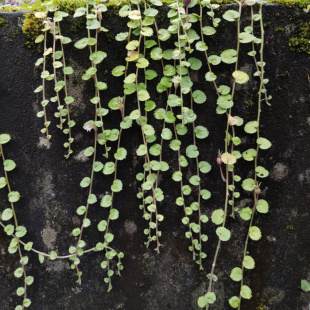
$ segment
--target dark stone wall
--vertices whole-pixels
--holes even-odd
[[[261,152],[259,162],[271,171],[270,177],[264,179],[262,197],[270,203],[269,214],[256,214],[254,223],[261,228],[263,236],[259,242],[250,241],[249,252],[256,262],[255,269],[245,272],[245,284],[249,284],[253,292],[253,299],[242,301],[242,309],[255,310],[262,298],[267,310],[306,310],[310,296],[300,290],[300,279],[310,277],[309,248],[309,189],[310,179],[309,138],[310,134],[309,91],[310,60],[308,54],[290,51],[288,42],[300,22],[306,21],[310,17],[300,9],[274,5],[264,6],[266,75],[270,80],[267,88],[273,97],[271,108],[263,103],[261,135],[268,138],[274,145],[270,150]],[[29,253],[28,274],[33,275],[36,281],[28,289],[32,309],[48,310],[55,309],[157,310],[170,309],[197,309],[197,298],[207,290],[207,275],[210,271],[217,241],[215,226],[209,221],[203,228],[210,237],[203,250],[209,255],[204,262],[205,269],[202,273],[191,259],[188,240],[184,238],[185,226],[180,222],[184,211],[174,203],[180,188],[171,179],[172,171],[177,170],[176,153],[169,150],[168,144],[164,142],[163,160],[168,161],[173,169],[161,174],[160,187],[164,190],[165,198],[158,208],[165,218],[160,227],[163,235],[161,253],[157,255],[152,244],[148,250],[144,245],[145,238],[143,231],[147,225],[138,206],[140,201],[135,197],[140,185],[134,175],[142,170],[143,158],[136,156],[135,150],[142,141],[140,128],[135,124],[131,129],[124,131],[121,143],[128,151],[127,159],[119,163],[119,177],[123,182],[125,189],[114,197],[121,218],[111,223],[111,231],[116,235],[112,246],[125,253],[123,276],[113,278],[113,290],[107,294],[107,286],[104,282],[105,273],[100,267],[104,252],[86,254],[81,258],[82,285],[75,284],[76,277],[67,260],[45,261],[41,266],[35,253]],[[66,46],[66,58],[76,71],[69,79],[69,88],[76,99],[71,113],[78,124],[73,128],[73,156],[65,161],[63,144],[66,139],[55,126],[56,120],[53,115],[57,105],[50,102],[47,108],[49,117],[54,122],[50,127],[52,136],[51,147],[48,151],[42,143],[42,120],[36,117],[42,99],[32,91],[40,84],[40,69],[34,67],[35,60],[41,56],[37,52],[23,47],[26,40],[20,29],[24,13],[1,13],[0,17],[7,21],[0,27],[0,133],[9,133],[13,140],[4,147],[6,157],[15,160],[17,168],[9,174],[12,189],[21,192],[22,198],[16,205],[18,220],[29,229],[24,241],[34,241],[34,248],[44,251],[55,250],[64,256],[74,240],[71,234],[73,228],[80,225],[81,218],[74,211],[87,200],[87,189],[81,190],[79,184],[82,178],[91,174],[91,161],[84,159],[81,152],[93,143],[91,135],[82,129],[84,122],[93,117],[93,106],[88,100],[93,97],[93,81],[81,81],[81,76],[89,64],[86,51]],[[205,91],[209,100],[203,105],[194,105],[198,118],[195,124],[206,126],[211,136],[199,143],[200,160],[210,161],[214,168],[202,179],[202,187],[212,191],[212,199],[202,202],[202,211],[210,216],[213,210],[224,206],[225,191],[215,161],[218,149],[224,148],[225,116],[215,114],[216,101],[213,86],[205,81],[206,64],[203,60],[204,65],[200,71],[192,75],[196,87]],[[237,216],[235,220],[229,217],[227,226],[232,232],[232,238],[222,245],[215,273],[219,279],[214,286],[219,300],[210,308],[216,310],[230,309],[227,299],[239,293],[239,284],[229,280],[230,269],[241,264],[243,247],[248,225]],[[122,95],[122,78],[114,78],[110,73],[115,66],[124,64],[124,44],[108,39],[125,29],[124,21],[109,12],[102,23],[110,29],[110,34],[101,36],[100,46],[109,56],[100,67],[101,80],[108,83],[109,89],[102,93],[102,101],[105,106],[111,98]],[[23,300],[14,293],[23,280],[14,278],[13,272],[19,265],[17,254],[11,255],[6,251],[11,239],[0,229],[0,288],[1,310],[13,309]],[[253,120],[257,111],[257,79],[251,78],[251,82],[242,87],[237,87],[234,114],[242,116],[246,121]],[[216,38],[207,42],[210,52],[236,47],[235,26],[223,22]],[[107,216],[107,211],[97,204],[91,206],[89,216],[93,225],[85,231],[84,239],[90,248],[103,238],[96,230],[96,223]],[[250,50],[249,45],[241,45],[240,68],[250,74],[254,72],[252,60],[246,53]],[[96,174],[94,192],[99,196],[110,190],[111,178]],[[117,128],[120,120],[119,112],[112,111],[105,119],[105,128]],[[216,71],[221,81],[230,82],[232,66],[220,65]],[[156,95],[157,80],[148,87],[159,108],[165,104],[166,94]],[[250,177],[253,164],[241,161],[237,169],[242,178]],[[135,94],[127,98],[126,113],[136,109]],[[245,206],[252,198],[241,190],[242,197],[236,206]],[[0,190],[1,211],[8,206],[5,190]],[[75,41],[87,33],[72,33],[68,34]],[[190,131],[183,141],[184,147],[192,142]],[[242,23],[242,28],[248,25],[249,15],[247,10]],[[195,171],[194,162],[191,162],[187,173]],[[156,129],[160,129],[162,123],[153,119]],[[239,127],[236,135],[245,136]],[[247,137],[247,146],[255,142]],[[71,30],[69,25],[63,28],[64,32]],[[159,63],[153,67],[160,73]],[[253,99],[254,105],[245,104]],[[248,147],[242,143],[241,151]],[[294,230],[285,229],[290,224]],[[117,143],[112,143],[114,151]]]

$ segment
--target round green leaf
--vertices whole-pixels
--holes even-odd
[[[116,153],[114,155],[115,159],[120,160],[121,160],[125,159],[127,155],[127,151],[126,149],[121,147],[122,148],[118,148]]]
[[[261,213],[268,213],[269,209],[269,206],[267,201],[263,199],[259,199],[256,207],[257,211]]]
[[[9,201],[13,203],[19,201],[20,197],[21,197],[19,192],[15,191],[13,191],[8,194]]]
[[[206,200],[210,198],[211,196],[211,192],[205,189],[202,189],[201,191],[201,195],[202,199]]]
[[[221,57],[220,57],[216,55],[212,55],[208,57],[208,61],[213,65],[218,65],[221,61]]]
[[[263,178],[267,177],[269,174],[268,169],[267,171],[264,167],[260,166],[257,166],[255,170],[257,174],[258,177]]]
[[[208,137],[209,133],[209,131],[203,126],[196,126],[195,129],[195,133],[197,138],[199,139],[203,139],[207,137]]]
[[[143,144],[141,144],[136,151],[136,154],[139,156],[144,156],[147,152],[147,147]]]
[[[268,149],[270,148],[272,144],[271,143],[268,139],[260,137],[261,138],[256,139],[258,140],[256,141],[259,146],[259,148],[263,149],[266,150],[264,149]]]
[[[242,182],[242,186],[244,190],[249,191],[253,191],[254,189],[255,181],[253,179],[249,178],[247,179],[246,179]]]
[[[249,79],[249,75],[246,73],[242,71],[237,71],[239,70],[235,71],[234,70],[233,74],[232,74],[235,79],[236,83],[241,84],[245,84]]]
[[[23,276],[23,269],[24,268],[21,267],[17,268],[14,272],[14,276],[17,278],[19,278]]]
[[[216,233],[221,241],[228,241],[230,238],[231,234],[229,230],[224,227],[219,227],[216,229]]]
[[[217,76],[212,72],[207,72],[205,76],[206,81],[212,82],[216,80]]]
[[[259,125],[257,121],[251,121],[249,122],[245,125],[244,129],[246,133],[252,134],[257,132],[257,127],[258,129]]]
[[[195,90],[192,94],[193,99],[195,103],[200,104],[204,103],[206,101],[207,97],[206,97],[205,93],[199,90]]]
[[[119,66],[115,67],[112,71],[112,75],[115,76],[119,76],[123,75],[126,68],[124,67],[126,66]]]
[[[223,14],[223,18],[228,21],[231,21],[232,22],[237,20],[240,16],[240,14],[236,11],[232,10],[228,10]]]
[[[251,161],[254,160],[255,156],[256,158],[257,153],[255,149],[250,149],[246,150],[246,151],[242,153],[242,157],[247,161]]]
[[[116,209],[111,209],[110,212],[109,217],[111,220],[115,220],[118,219],[119,215],[119,211]]]
[[[190,64],[190,68],[193,70],[199,70],[201,68],[202,64],[202,62],[198,59],[194,57],[190,57],[188,60],[188,61]]]
[[[173,173],[172,178],[174,181],[178,182],[182,180],[182,173],[181,171],[177,171]]]
[[[90,178],[88,177],[84,177],[80,183],[80,186],[83,188],[88,187],[90,183]]]
[[[8,159],[3,162],[5,172],[6,171],[12,171],[16,166],[15,162],[12,160]]]
[[[1,145],[5,144],[11,140],[11,138],[9,134],[0,134],[0,144],[3,144]]]
[[[204,34],[210,36],[208,35],[212,35],[216,33],[216,29],[214,27],[208,26],[206,26],[202,28],[202,30]]]
[[[17,228],[16,226],[15,235],[19,238],[21,238],[26,235],[27,231],[25,227],[23,226],[18,226]]]
[[[200,170],[200,172],[205,173],[207,173],[211,171],[211,166],[208,162],[204,161],[200,161],[198,166]]]
[[[243,262],[243,266],[247,269],[254,269],[255,265],[255,263],[254,259],[250,256],[248,256],[248,255],[244,257]]]
[[[12,210],[8,208],[4,210],[1,215],[1,219],[4,221],[10,220],[13,216]]]
[[[240,293],[241,297],[245,299],[250,299],[252,296],[252,292],[250,288],[246,285],[242,285]]]
[[[123,186],[122,181],[118,179],[115,179],[113,182],[112,187],[111,185],[111,190],[114,192],[120,192],[122,190]]]
[[[252,240],[257,241],[261,238],[262,234],[261,236],[261,230],[256,226],[251,226],[249,229],[249,235]]]
[[[223,223],[224,217],[224,211],[222,209],[218,209],[214,211],[213,212],[211,218],[212,222],[217,225],[219,225]]]
[[[237,51],[233,49],[229,49],[224,51],[221,53],[221,58],[224,63],[231,64],[236,62],[237,60]]]
[[[230,274],[230,276],[232,280],[237,282],[240,281],[241,281],[242,277],[242,269],[238,267],[234,267],[236,268],[233,268]]]
[[[89,204],[93,204],[97,202],[97,198],[95,194],[90,194],[88,197],[87,203],[88,202]]]
[[[199,154],[199,152],[197,146],[193,145],[189,145],[186,149],[186,155],[190,158],[196,158]]]
[[[94,148],[93,147],[89,147],[84,150],[84,155],[88,157],[92,155],[93,155],[94,151]]]
[[[234,296],[230,298],[229,301],[229,305],[233,308],[238,308],[238,307],[240,303],[240,299],[236,296]]]
[[[240,216],[243,220],[247,221],[250,220],[252,213],[252,209],[248,207],[243,208],[240,212]]]

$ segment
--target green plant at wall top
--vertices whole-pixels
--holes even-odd
[[[38,254],[40,262],[44,263],[44,257],[51,259],[69,259],[77,275],[77,282],[81,285],[82,273],[79,257],[89,252],[105,251],[101,266],[107,272],[104,280],[108,285],[108,292],[112,287],[112,275],[119,274],[123,267],[121,260],[125,254],[113,248],[111,244],[117,236],[111,233],[111,223],[119,218],[119,211],[116,207],[115,195],[123,190],[123,183],[118,176],[118,162],[126,159],[128,150],[121,146],[122,130],[140,130],[142,143],[136,149],[136,155],[142,158],[140,169],[135,178],[142,183],[136,197],[142,202],[137,204],[147,222],[144,232],[148,248],[154,241],[156,253],[160,252],[162,231],[159,224],[164,221],[165,192],[160,186],[161,177],[168,175],[175,182],[180,184],[175,202],[177,208],[182,208],[180,220],[184,225],[185,240],[188,239],[190,254],[201,270],[209,269],[207,290],[197,301],[198,307],[207,309],[216,301],[218,293],[214,283],[217,279],[216,272],[221,246],[235,237],[230,224],[239,218],[249,223],[243,249],[242,262],[231,270],[230,277],[234,282],[240,282],[240,289],[227,301],[232,308],[241,308],[241,300],[252,298],[252,289],[246,284],[245,273],[255,267],[255,261],[248,249],[248,244],[259,240],[262,235],[260,228],[254,225],[254,217],[268,212],[268,202],[261,198],[262,182],[269,174],[268,170],[259,164],[258,154],[271,147],[271,142],[260,135],[260,122],[263,103],[270,105],[271,96],[267,95],[267,85],[269,81],[265,76],[263,10],[264,0],[253,0],[237,1],[237,11],[232,6],[222,14],[219,5],[206,0],[175,0],[168,4],[167,23],[158,24],[158,15],[163,2],[159,0],[142,1],[134,0],[123,3],[119,11],[120,18],[127,19],[127,29],[115,36],[115,43],[126,50],[126,58],[103,78],[108,82],[111,76],[123,80],[123,89],[119,89],[119,96],[110,99],[107,92],[109,84],[98,79],[109,56],[104,50],[99,50],[98,43],[103,41],[102,34],[109,31],[104,26],[104,14],[109,8],[101,1],[87,0],[75,9],[74,18],[85,18],[86,35],[73,43],[78,53],[82,49],[88,50],[88,68],[81,77],[81,82],[93,80],[94,96],[88,99],[93,108],[93,116],[84,120],[83,128],[90,139],[90,144],[84,151],[84,156],[92,158],[91,171],[81,179],[80,187],[88,191],[86,202],[75,210],[82,218],[81,225],[73,229],[72,234],[76,239],[69,249],[69,254],[61,256],[55,251],[45,253],[32,248],[33,243],[21,241],[27,231],[25,227],[18,224],[14,205],[20,198],[20,193],[11,190],[7,172],[15,169],[15,162],[4,158],[3,145],[11,140],[8,134],[0,134],[0,147],[5,176],[0,178],[0,188],[8,187],[8,197],[11,207],[2,211],[0,224],[12,239],[9,248],[9,253],[19,252],[21,267],[14,272],[15,277],[24,277],[24,287],[18,287],[17,295],[24,295],[23,304],[14,309],[19,310],[29,306],[31,302],[26,293],[27,286],[32,284],[33,278],[26,275],[27,256],[23,256],[22,245],[25,251],[32,251]],[[59,1],[52,0],[43,2],[41,11],[34,15],[44,26],[41,33],[36,37],[36,43],[43,44],[43,54],[35,64],[41,71],[42,84],[36,88],[35,93],[40,94],[42,110],[36,115],[44,119],[42,131],[47,148],[51,147],[51,136],[49,131],[52,106],[49,102],[56,103],[57,107],[54,111],[58,127],[67,137],[65,156],[68,160],[74,149],[74,130],[79,131],[71,115],[74,99],[69,81],[74,68],[67,65],[66,46],[73,41],[62,34],[61,26],[68,13],[59,9]],[[205,87],[211,86],[217,98],[213,104],[217,114],[221,115],[225,126],[224,145],[219,145],[219,155],[211,154],[218,166],[218,176],[223,181],[222,200],[213,205],[209,202],[212,193],[206,188],[202,188],[203,180],[211,181],[207,174],[211,171],[211,163],[206,161],[207,155],[199,150],[213,136],[196,115],[197,105],[203,105],[208,101],[204,89],[197,89],[192,77],[205,68]],[[257,113],[255,118],[248,120],[235,114],[241,104],[236,94],[252,78],[257,79],[259,86],[252,99],[257,101]],[[223,26],[235,27],[236,44],[218,54],[209,54],[207,43]],[[83,235],[92,225],[88,215],[100,205],[106,212],[106,217],[100,220],[97,228],[102,234],[102,240],[86,250]],[[98,200],[100,193],[95,193],[93,187],[94,180],[98,174],[113,175],[113,180],[108,191]],[[241,69],[240,45],[248,47],[248,55],[253,61],[254,72],[253,77]],[[214,230],[218,240],[211,265],[206,258],[210,248],[207,244],[209,230]],[[253,196],[252,205],[240,209],[236,201],[249,191]],[[120,123],[109,129],[105,127],[105,117],[109,114],[121,118]],[[241,29],[242,14],[245,6],[250,7],[251,17],[250,24]],[[251,170],[242,177],[237,174],[242,166],[242,160],[253,163]],[[172,150],[175,155],[173,160],[166,158],[164,150]],[[220,63],[230,70],[222,75],[218,73]],[[163,104],[151,96],[155,93],[164,98]],[[153,83],[155,78],[160,78],[158,84]],[[5,225],[12,218],[14,223]],[[116,264],[111,265],[112,259],[116,259]],[[244,133],[250,136],[245,140]]]

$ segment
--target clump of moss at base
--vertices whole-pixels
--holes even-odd
[[[42,20],[35,17],[34,13],[26,13],[25,16],[24,23],[22,29],[23,32],[26,36],[28,40],[27,39],[26,46],[28,48],[33,49],[37,48],[40,52],[42,49],[41,45],[37,45],[35,42],[36,37],[41,34],[44,27],[43,23],[42,25]]]
[[[310,22],[304,22],[306,23],[302,23],[298,26],[297,31],[296,30],[297,35],[291,38],[290,37],[289,44],[291,50],[301,52],[305,52],[309,54],[310,54]]]

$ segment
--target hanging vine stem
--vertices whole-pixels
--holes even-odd
[[[152,188],[151,186],[153,197],[152,201],[155,207],[155,211],[150,213],[152,217],[152,213],[155,213],[155,226],[156,242],[157,246],[154,250],[158,253],[161,251],[159,250],[160,246],[159,237],[160,233],[158,229],[158,219],[157,204],[155,196],[155,192],[153,178],[151,170],[149,152],[147,151],[145,155],[147,160],[149,176],[152,183]],[[136,71],[135,81],[136,87],[137,101],[139,113],[139,117],[142,136],[143,140],[143,143],[147,150],[147,144],[143,127],[143,123],[141,109],[139,96],[138,81],[138,77],[139,69],[137,66]],[[139,54],[142,35],[140,32],[138,47],[138,56]],[[137,3],[137,7],[141,17],[141,12],[140,8],[139,3]],[[142,28],[142,20],[140,16],[140,24]],[[147,244],[147,248],[149,245],[151,240],[148,240]],[[151,226],[150,229],[151,231]]]
[[[71,122],[70,111],[70,104],[66,102],[67,110],[67,122],[68,126],[67,130],[69,138],[68,139],[68,153],[64,156],[68,159],[71,153],[73,152],[71,148],[71,145],[74,139],[73,137],[72,139],[72,134],[71,129],[72,125],[74,126],[74,123],[71,125],[72,121]],[[68,94],[67,79],[65,71],[64,72],[63,77],[65,85],[64,84],[65,98],[68,98]],[[66,68],[66,64],[64,48],[61,40],[60,38],[60,42],[62,54],[63,67]],[[62,35],[61,36],[60,22],[57,23],[58,27],[59,36],[61,37]],[[64,132],[66,130],[65,128]]]
[[[119,101],[120,110],[123,122],[125,117],[125,112],[126,94],[124,94],[123,99],[121,103]],[[112,289],[111,278],[109,275],[110,267],[110,261],[111,260],[107,259],[107,263],[108,275],[109,286],[108,291]],[[114,165],[115,167],[113,183],[117,180],[118,159],[115,159]],[[117,145],[117,149],[121,148],[120,147],[121,137],[123,129],[121,126],[119,133]],[[113,190],[111,196],[111,200],[110,213],[113,208],[114,198],[114,191]],[[105,233],[106,234],[108,233],[110,221],[110,217],[108,217]],[[128,69],[129,62],[127,60],[124,76],[127,77]],[[119,259],[119,263],[117,264],[118,270],[118,275],[120,275],[120,256]],[[128,37],[128,43],[130,40],[131,32],[131,28]],[[107,249],[106,252],[107,254]]]
[[[202,21],[203,23],[203,8],[201,2],[199,2],[200,10],[200,25],[201,41],[205,44],[204,36],[202,28],[203,28]],[[212,72],[210,63],[208,59],[208,54],[206,49],[205,51],[204,51],[208,68],[210,72]],[[215,79],[213,82],[216,92],[217,96],[221,95],[219,94],[217,84]],[[213,13],[213,10],[211,5],[210,3],[210,7]],[[212,19],[213,21],[213,17],[212,15]]]
[[[95,104],[95,111],[96,117],[95,123],[97,120],[97,111],[98,105],[100,110],[102,109],[100,99],[100,91],[98,85],[97,70],[96,65],[92,59],[91,60],[91,68],[94,68],[95,72],[92,76],[95,84],[95,101],[90,101]],[[99,22],[100,26],[96,29],[95,40],[95,53],[97,52],[98,40],[98,34],[100,31],[102,18],[99,18]],[[104,129],[102,116],[100,112],[99,117],[101,122],[101,126],[102,133],[104,133]],[[89,13],[89,1],[87,0],[86,7],[86,15],[90,14]],[[105,157],[108,158],[108,149],[106,143],[105,144]],[[87,27],[87,31],[88,39],[90,39],[91,38],[90,29],[91,28]],[[91,55],[93,54],[91,45],[89,45],[90,56]],[[96,14],[96,21],[98,17],[98,13],[101,14],[101,13],[100,9]]]
[[[199,242],[200,246],[199,253],[199,258],[200,262],[199,267],[200,270],[203,270],[202,261],[202,243],[201,224],[201,183],[199,179],[198,190],[198,225],[200,226],[199,235]],[[196,141],[195,130],[195,120],[192,124],[193,136],[193,145],[197,147]],[[196,171],[197,175],[199,178],[200,180],[199,162],[198,155],[195,159],[196,163]],[[192,92],[192,88],[190,89],[191,99],[191,109],[194,110],[193,105],[193,99]]]
[[[229,195],[229,175],[228,160],[226,163],[226,185],[225,194],[224,214],[222,226],[221,225],[222,230],[226,228],[225,227],[227,216],[228,199]],[[213,277],[218,255],[222,240],[219,237],[218,245],[217,245],[215,254],[210,275],[208,290],[208,293],[210,293],[212,288]],[[240,46],[239,33],[240,35],[240,26],[241,14],[242,6],[240,2],[237,2],[239,6],[239,15],[237,27],[237,59],[235,65],[235,71],[237,70],[238,66],[238,62]],[[228,139],[229,131],[230,122],[229,124],[229,118],[228,118],[225,136],[225,153],[228,153],[228,149],[229,141]],[[235,87],[236,85],[236,79],[234,79],[231,98],[234,98]],[[209,308],[209,303],[207,303],[206,306],[206,310],[210,309]],[[229,110],[228,116],[231,115],[231,107]]]
[[[235,65],[235,73],[238,69],[239,56],[240,46],[240,40],[239,36],[240,32],[240,24],[242,8],[242,3],[238,2],[240,1],[235,0],[239,7],[239,12],[238,10],[239,16],[237,26],[237,55]],[[228,152],[228,144],[229,138],[228,136],[229,132],[229,126],[231,126],[232,132],[232,137],[235,138],[234,122],[230,120],[234,118],[231,115],[232,107],[231,109],[230,107],[228,115],[226,112],[227,118],[227,125],[225,143],[225,152]],[[232,170],[232,184],[231,184],[233,189],[232,192],[232,212],[231,216],[235,219],[234,210],[234,198],[235,184],[234,171],[234,167]],[[236,79],[234,78],[232,90],[232,100],[234,100],[235,89],[236,85]],[[232,141],[231,146],[231,154],[233,153],[234,149],[234,144]],[[228,170],[228,165],[227,168]],[[228,183],[228,178],[227,181]],[[226,217],[226,212],[225,215]]]
[[[195,250],[195,246],[193,242],[193,236],[191,226],[190,228],[190,223],[188,223],[188,231],[191,241],[191,246],[193,250],[193,260],[195,260],[196,256]],[[180,190],[182,201],[182,205],[185,217],[187,216],[185,207],[186,208],[183,190],[182,191],[183,185],[183,179],[181,179],[180,184]],[[159,48],[161,48],[161,44],[159,38],[159,33],[158,26],[156,21],[156,19],[154,23],[157,36],[157,41]],[[176,128],[175,122],[173,122],[173,132],[176,140],[178,140],[178,136]],[[181,156],[180,149],[178,149],[178,171],[181,171],[180,158]],[[165,67],[164,64],[163,58],[161,58],[162,71],[164,72]],[[167,95],[167,99],[168,99],[171,92],[171,87],[166,91]],[[161,145],[160,162],[162,157],[162,149],[163,139],[161,139]],[[169,107],[168,100],[167,102],[165,112],[166,113]],[[177,83],[175,88],[174,95],[176,95],[178,85]],[[158,185],[158,176],[157,174],[156,185],[156,189]],[[163,130],[165,128],[166,122],[164,118]],[[176,68],[176,60],[174,60],[174,68]],[[172,107],[170,107],[170,112],[173,113]],[[183,116],[182,119],[183,121]]]
[[[124,122],[125,114],[126,94],[124,94],[122,104],[121,102],[122,106],[120,108],[122,119]],[[113,180],[114,182],[117,178],[118,160],[119,159],[115,159],[115,163],[114,180]],[[119,150],[123,128],[121,126],[118,138],[117,147]],[[128,73],[129,61],[126,61],[126,65],[124,75],[126,79]],[[111,211],[113,207],[114,197],[114,191],[112,191],[111,198],[111,204],[110,209]],[[109,226],[110,218],[108,218],[106,232],[107,234]],[[131,34],[131,30],[130,28],[127,42],[131,41],[130,40]]]
[[[149,246],[151,239],[152,241],[151,230],[151,226],[153,218],[153,212],[150,213],[150,214],[148,230],[148,242],[146,243],[147,247]],[[142,189],[142,196],[143,214],[143,218],[146,218],[147,212],[146,213],[145,200],[145,191],[146,190]],[[144,158],[145,159],[143,167],[143,184],[146,180],[146,172],[145,165],[148,165],[147,159],[147,155],[145,155]],[[143,48],[143,55],[145,59],[146,54],[145,37],[144,35],[143,39],[144,43]],[[147,88],[146,70],[145,67],[143,68],[144,72],[144,82]],[[157,175],[155,189],[158,187],[159,170],[158,169]],[[162,142],[160,145],[160,159],[161,161],[162,151]],[[146,110],[144,115],[147,120],[147,112]],[[144,3],[145,9],[147,6],[145,0]],[[140,20],[140,25],[142,25],[142,23]],[[140,7],[139,11],[141,15]],[[141,112],[139,109],[140,114],[141,116]]]
[[[231,107],[228,114],[226,111],[227,119],[226,138],[228,141],[229,130],[229,126],[231,126],[232,133],[232,137],[235,138],[235,134],[234,125],[236,120],[231,116]],[[238,27],[237,48],[237,58],[235,66],[235,72],[238,68],[239,48],[240,44],[239,40],[240,28],[240,20],[242,5],[237,1],[239,8],[239,15],[238,24],[237,29]],[[232,212],[231,216],[234,218],[234,210],[235,188],[235,181],[234,168],[232,171],[232,183],[231,185],[233,189],[232,192],[232,200],[228,202],[230,202],[232,206]],[[202,19],[202,11],[203,7],[200,3],[200,31],[203,44],[205,45],[203,29],[202,24],[203,20]],[[206,50],[203,52],[205,53],[206,61],[209,71],[212,72],[208,54]],[[214,88],[219,99],[220,93],[217,85],[216,80],[213,80]],[[211,4],[209,4],[210,9],[213,15],[211,16],[213,24],[213,26],[215,22],[214,17],[214,12]],[[233,101],[235,89],[236,80],[234,80],[233,84],[232,97]],[[220,168],[223,181],[226,182],[226,180],[223,175],[221,166],[220,164]],[[234,149],[234,143],[232,143],[230,152],[233,153]],[[225,148],[225,152],[227,152],[228,146],[228,142]]]
[[[23,295],[24,301],[27,300],[27,282],[26,280],[27,276],[24,264],[21,262],[22,273],[24,277],[24,293]],[[10,202],[11,206],[11,210],[13,215],[15,226],[15,230],[18,226],[19,227],[17,218],[14,206],[14,204],[11,200]],[[5,177],[6,184],[8,188],[9,195],[12,193],[11,188],[6,169],[4,169]],[[17,246],[20,259],[22,261],[23,256],[22,253],[20,244],[20,240],[17,236],[16,238],[17,242]],[[2,158],[3,163],[6,161],[5,157],[2,144],[0,142],[0,154]],[[22,309],[24,310],[25,308],[25,304],[23,301]]]
[[[252,41],[252,47],[253,57],[255,65],[257,71],[259,71],[259,68],[256,57],[256,53],[255,48],[254,41]],[[254,35],[254,27],[253,10],[253,6],[251,6],[251,24],[252,30],[251,34]],[[266,90],[265,91],[264,96],[265,96],[266,104],[270,106],[269,99],[271,99],[271,98],[267,96],[267,91],[265,87],[265,85],[263,82],[262,89]],[[263,76],[261,75],[260,74],[260,79],[263,80]],[[262,19],[262,14],[261,17]]]
[[[198,183],[198,214],[199,240],[198,247],[192,245],[193,251],[193,257],[195,258],[196,255],[194,250],[196,247],[199,252],[199,260],[196,262],[199,263],[199,269],[203,271],[202,260],[202,248],[201,219],[201,187],[200,180],[199,163],[198,156],[195,157],[197,175],[199,180]],[[180,68],[181,80],[183,71],[181,57],[182,51],[181,53],[180,31],[179,33],[180,28],[178,28],[178,38],[179,56]],[[192,122],[193,134],[193,144],[196,149],[198,149],[197,147],[196,140],[195,121]],[[192,87],[190,87],[190,99],[191,103],[190,106],[194,114],[193,103],[193,96]],[[183,27],[184,33],[188,39],[185,43],[184,50],[186,50],[186,45],[188,42],[190,50],[189,37],[187,36],[187,32]],[[179,4],[177,7],[178,9],[180,21],[183,26],[180,14],[179,9]],[[182,121],[184,121],[183,112],[183,106],[181,107],[182,113]],[[181,100],[183,104],[182,94],[182,90],[180,86]],[[186,13],[188,19],[188,6],[186,6]],[[186,69],[188,73],[188,77],[190,81],[189,69]],[[186,63],[186,55],[184,60]],[[194,242],[193,238],[191,242]],[[182,187],[183,189],[183,185],[181,183]]]
[[[181,80],[182,80],[182,61],[181,56],[182,54],[181,49],[180,32],[180,28],[178,24],[178,34],[177,32],[178,38],[178,42],[179,60],[179,64]],[[182,128],[183,126],[184,128],[183,106],[183,95],[182,88],[182,84],[181,82],[179,86],[180,88],[181,108],[181,113],[182,117],[181,122],[182,120]],[[177,7],[179,23],[183,26],[180,13],[179,0],[177,0],[176,5],[177,3]],[[188,35],[187,34],[185,30],[184,32]],[[188,39],[189,41],[189,38],[187,37]],[[184,28],[182,29],[184,30]]]
[[[52,53],[53,63],[54,81],[55,88],[57,100],[59,114],[60,124],[56,127],[59,127],[61,130],[63,126],[62,113],[62,107],[60,103],[60,99],[59,92],[60,91],[56,90],[57,82],[57,68],[58,68],[55,57],[56,49],[56,40],[57,42],[56,33],[56,24],[54,21],[52,22],[49,21],[50,28],[53,35],[53,49]]]
[[[46,77],[43,76],[43,73],[46,72],[46,57],[47,47],[46,49],[47,41],[47,33],[48,29],[45,28],[44,31],[44,39],[43,58],[43,70],[41,75],[42,81],[42,101],[41,105],[43,106],[44,118],[44,122],[45,128],[41,130],[41,132],[46,134],[47,144],[47,149],[51,148],[50,147],[50,141],[51,135],[49,135],[48,128],[50,121],[49,122],[47,118],[46,107],[47,103],[48,105],[48,100],[46,100],[46,91],[45,87]]]
[[[261,39],[260,58],[260,65],[261,69],[260,84],[258,95],[258,99],[257,122],[257,141],[256,154],[254,162],[254,202],[248,231],[245,242],[243,256],[243,262],[245,258],[248,250],[248,244],[250,236],[250,230],[253,224],[254,217],[256,212],[256,208],[258,203],[258,199],[260,191],[257,180],[257,169],[259,146],[258,140],[260,137],[260,132],[259,128],[261,111],[261,101],[263,85],[264,75],[264,59],[263,55],[264,49],[264,30],[262,12],[262,4],[260,4],[259,11],[260,17],[261,15],[260,22]],[[242,264],[241,273],[241,290],[244,282],[244,264]],[[242,297],[240,290],[238,310],[240,310]]]
[[[94,176],[94,164],[96,159],[97,143],[97,131],[98,130],[94,129],[94,145],[93,158],[92,165],[91,176],[89,186],[88,198],[92,193],[92,189]],[[75,251],[76,253],[79,246],[79,243],[81,240],[84,227],[84,223],[87,218],[88,211],[89,207],[89,199],[87,200],[86,209],[84,214],[84,218],[82,222],[81,228],[80,228],[78,240],[77,244],[75,248]],[[77,264],[75,264],[75,267],[77,271],[78,279],[77,283],[81,284],[81,272],[80,272]],[[77,252],[75,255],[75,258],[77,258]],[[97,113],[96,116],[97,118]]]
[[[196,258],[196,255],[194,241],[192,230],[190,224],[190,222],[188,222],[188,230],[191,242],[191,246],[193,250],[193,260],[197,259]],[[180,189],[182,201],[182,204],[185,217],[187,217],[185,201],[184,196],[183,189],[182,191],[183,185],[183,179],[181,179],[180,182]],[[178,167],[179,171],[181,171],[181,167],[180,163],[181,153],[179,148],[178,150]],[[174,122],[173,126],[175,137],[178,141],[178,136],[175,124]],[[172,109],[170,106],[170,110],[172,113]],[[175,91],[176,93],[176,90]]]
[[[30,251],[35,252],[33,253],[44,255],[42,256],[49,257],[50,259],[51,255],[50,254],[31,248]],[[68,254],[70,255],[61,256],[57,256],[57,259],[65,259],[69,258],[73,256],[75,256],[75,254]],[[13,237],[19,239],[19,242],[23,245],[25,246],[27,244],[24,242],[14,234],[12,234]],[[86,253],[94,251],[96,248],[94,247],[84,251],[84,253]],[[4,228],[7,227],[2,223],[4,222],[0,221],[0,225]]]

